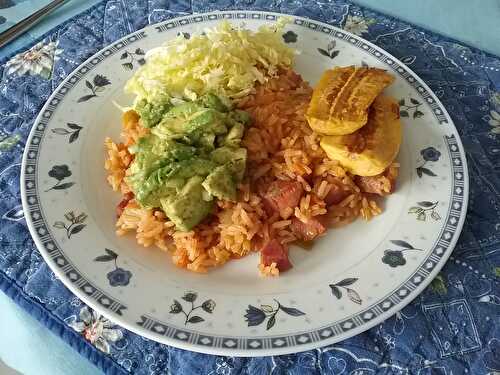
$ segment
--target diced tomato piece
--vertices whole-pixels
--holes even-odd
[[[116,213],[118,218],[122,215],[125,208],[129,202],[131,200],[134,198],[134,194],[131,192],[129,192],[125,194],[123,198],[119,203],[116,208]]]
[[[348,196],[351,194],[348,190],[344,190],[341,186],[335,183],[333,183],[331,188],[324,200],[327,205],[334,205],[338,204]]]
[[[307,241],[312,241],[317,237],[325,232],[327,228],[322,217],[312,217],[308,219],[306,223],[302,222],[299,218],[294,217],[290,226],[293,233],[297,236],[302,240]]]
[[[299,203],[303,193],[303,187],[299,182],[278,180],[272,183],[266,193],[264,199],[264,205],[269,214],[269,211],[274,210],[281,213],[287,208],[295,208]]]
[[[276,263],[277,267],[281,273],[293,267],[288,258],[288,249],[277,240],[276,239],[272,239],[264,245],[261,251],[261,263],[268,267],[272,263]]]

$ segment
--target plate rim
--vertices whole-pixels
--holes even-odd
[[[146,26],[106,45],[72,70],[55,89],[44,104],[34,122],[26,141],[22,159],[20,176],[21,198],[26,220],[31,236],[43,258],[50,268],[70,291],[94,310],[118,325],[141,336],[160,343],[195,352],[218,355],[229,355],[241,357],[265,356],[296,353],[333,344],[354,336],[367,330],[391,317],[410,303],[429,285],[445,265],[454,249],[460,236],[467,213],[469,194],[469,175],[465,151],[458,131],[446,108],[423,80],[405,64],[384,49],[359,36],[327,23],[311,18],[283,13],[257,10],[222,10],[184,15]],[[294,22],[298,20],[328,28],[333,32],[339,32],[356,41],[362,42],[403,68],[415,78],[415,82],[422,86],[442,111],[442,115],[456,133],[455,140],[462,161],[463,175],[463,198],[461,212],[457,225],[447,249],[425,278],[399,302],[368,321],[353,328],[321,339],[303,344],[297,343],[281,348],[276,347],[255,349],[207,346],[178,339],[159,334],[126,320],[120,313],[107,308],[88,295],[75,284],[49,254],[37,232],[32,218],[29,214],[31,205],[28,201],[26,187],[26,168],[28,164],[30,147],[38,126],[56,94],[83,67],[109,49],[135,36],[137,40],[146,37],[145,32],[155,28],[159,31],[161,27],[185,19],[214,15],[219,16],[226,14],[241,14],[250,15],[257,14],[275,16],[274,20],[264,17],[263,21],[273,21],[280,17],[290,17]],[[410,278],[419,270],[428,258],[425,258],[396,288],[386,294],[390,296],[407,283]],[[193,332],[198,335],[229,338],[227,335],[203,334],[198,331],[169,325],[177,331]],[[258,336],[246,336],[245,340],[270,338],[299,334],[298,333],[289,334]],[[383,298],[353,315],[361,315],[385,299]],[[299,332],[313,332],[326,328],[322,327]],[[428,251],[431,256],[435,245]],[[451,208],[452,195],[447,216]],[[224,19],[216,16],[216,20]],[[437,123],[442,122],[436,117]],[[248,18],[241,18],[242,22]],[[114,296],[111,300],[118,300]],[[435,243],[439,242],[439,236]]]

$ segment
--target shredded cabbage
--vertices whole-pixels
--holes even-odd
[[[288,19],[282,18],[271,26],[262,26],[256,32],[231,25],[228,21],[223,21],[215,27],[207,29],[201,34],[187,39],[182,35],[162,46],[149,51],[146,57],[148,62],[138,70],[125,86],[125,92],[137,95],[136,101],[142,99],[152,102],[158,97],[167,93],[173,97],[185,97],[193,100],[204,93],[211,92],[232,98],[240,97],[250,93],[256,82],[264,83],[268,77],[275,76],[279,67],[287,67],[292,66],[295,52],[282,41],[282,31]]]

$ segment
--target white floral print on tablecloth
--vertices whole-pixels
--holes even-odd
[[[44,43],[43,41],[38,43],[28,50],[16,55],[6,63],[7,74],[20,76],[25,74],[32,75],[39,75],[47,79],[51,78],[53,64],[58,55],[63,51],[57,48],[57,42]]]
[[[110,346],[109,342],[115,342],[123,338],[123,333],[121,330],[112,328],[116,325],[95,311],[93,311],[86,306],[85,306],[80,310],[79,317],[80,321],[74,315],[69,317],[65,320],[71,328],[80,333],[88,341],[98,349],[107,354],[110,354]]]
[[[490,119],[488,122],[491,127],[491,132],[496,134],[500,134],[500,113],[494,110],[491,110],[490,113]]]
[[[376,21],[369,18],[365,18],[358,16],[353,16],[349,15],[347,18],[343,28],[344,30],[356,35],[361,36],[368,31],[368,26],[374,23]]]

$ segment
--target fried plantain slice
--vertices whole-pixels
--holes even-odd
[[[401,142],[401,125],[399,117],[399,105],[393,98],[385,96],[379,96],[375,100],[369,112],[369,117],[367,125],[354,133],[340,136],[323,136],[320,145],[331,159],[338,160],[344,168],[348,170],[353,174],[361,176],[374,176],[383,172],[394,160],[398,154]]]
[[[383,69],[351,66],[327,70],[323,75],[314,91],[306,116],[311,128],[319,133],[327,135],[343,135],[352,133],[364,126],[367,122],[369,107],[383,89],[394,81],[394,77],[386,73]]]

